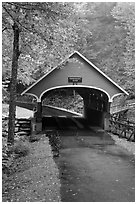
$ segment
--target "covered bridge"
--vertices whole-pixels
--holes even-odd
[[[67,88],[71,88],[75,90],[83,98],[84,104],[84,118],[92,125],[100,126],[106,130],[108,126],[107,123],[109,116],[110,109],[110,105],[113,100],[113,98],[121,94],[125,94],[128,95],[128,93],[117,84],[105,74],[91,62],[87,59],[81,54],[77,51],[75,51],[67,58],[57,66],[52,69],[23,92],[22,95],[27,94],[35,96],[37,100],[36,124],[38,131],[42,130],[42,102],[49,92],[56,89]]]

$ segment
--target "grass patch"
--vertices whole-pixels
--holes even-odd
[[[22,142],[24,141],[19,141],[15,143],[11,150],[17,157],[20,157],[27,156],[29,152],[29,145],[27,141]]]
[[[51,149],[48,138],[44,135],[39,135],[40,140],[34,143],[29,143],[28,141],[29,149],[29,153],[28,155],[24,157],[20,157],[14,160],[14,165],[13,170],[7,179],[3,179],[3,193],[2,198],[3,202],[59,202],[60,200],[60,188],[59,173],[56,165],[53,159],[53,157]],[[25,146],[26,146],[24,150],[24,147],[24,143],[21,144],[22,151],[26,150],[27,144],[27,142]],[[21,145],[17,144],[15,145],[17,150],[17,152],[19,147],[19,155],[20,153],[20,146]]]

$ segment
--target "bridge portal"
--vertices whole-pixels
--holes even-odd
[[[106,130],[107,130],[108,126],[108,122],[110,110],[110,105],[113,100],[113,98],[121,94],[125,94],[128,95],[128,93],[117,84],[105,74],[91,62],[87,59],[81,54],[77,50],[57,66],[52,69],[22,93],[22,94],[27,94],[35,96],[37,100],[37,107],[36,118],[37,131],[41,131],[42,127],[42,102],[49,92],[56,89],[66,88],[70,88],[75,90],[83,98],[84,104],[84,117],[88,123],[94,126],[99,126]]]

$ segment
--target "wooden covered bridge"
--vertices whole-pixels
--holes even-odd
[[[36,130],[41,132],[42,128],[42,102],[51,91],[58,89],[66,89],[70,88],[76,91],[83,98],[84,104],[84,117],[88,123],[92,126],[100,126],[107,131],[110,112],[110,105],[114,98],[115,97],[121,94],[125,94],[128,95],[128,93],[117,84],[105,74],[91,62],[87,59],[81,54],[77,51],[75,51],[67,58],[57,66],[52,69],[32,85],[21,94],[28,94],[36,97],[37,101],[37,108],[35,121],[36,123]]]

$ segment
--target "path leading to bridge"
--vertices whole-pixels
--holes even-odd
[[[62,147],[60,151],[60,157],[55,160],[58,166],[60,172],[61,186],[61,201],[66,202],[134,202],[134,163],[134,156],[129,154],[128,151],[119,146],[115,145],[114,142],[109,135],[107,135],[102,132],[98,133],[90,132],[84,132],[79,131],[76,135],[70,136],[71,132],[65,131],[59,134],[64,136],[61,137]]]
[[[60,151],[60,157],[55,159],[58,166],[60,176],[61,186],[60,192],[61,194],[61,201],[65,202],[130,202],[134,202],[135,193],[134,184],[135,179],[134,164],[134,155],[129,153],[126,149],[116,145],[110,136],[100,129],[96,129],[96,127],[87,129],[88,128],[81,128],[82,124],[78,123],[74,126],[70,126],[70,122],[67,123],[68,127],[64,129],[64,126],[60,125],[65,120],[59,117],[58,122],[62,129],[57,130],[61,136],[61,140],[62,144]],[[37,149],[39,157],[43,152],[41,149],[40,145]],[[36,187],[36,191],[40,192],[39,187],[33,186]],[[41,202],[42,197],[38,197],[37,200]],[[18,197],[15,191],[15,201]],[[41,181],[47,183],[49,180],[43,180]],[[34,201],[33,197],[28,194],[33,201]],[[22,193],[19,188],[20,195],[22,196]],[[45,202],[49,201],[44,197]],[[38,176],[42,177],[41,172]],[[27,183],[28,187],[31,183]],[[35,181],[38,182],[37,177]],[[45,148],[46,151],[46,145]]]

